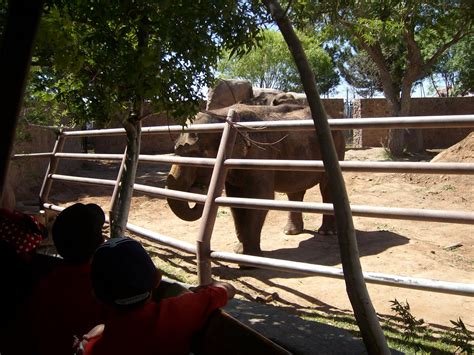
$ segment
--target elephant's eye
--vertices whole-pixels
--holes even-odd
[[[190,145],[193,145],[197,143],[199,139],[198,135],[195,133],[189,133],[188,137],[187,138],[186,143]]]

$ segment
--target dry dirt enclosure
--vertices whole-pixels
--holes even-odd
[[[364,271],[466,283],[474,283],[474,225],[469,225],[354,217],[361,261]],[[365,205],[474,211],[474,185],[470,176],[436,176],[404,174],[345,173],[344,177],[351,203]],[[237,265],[218,263],[212,265],[215,277],[231,281],[237,288],[241,296],[255,300],[265,300],[275,305],[292,310],[306,311],[313,309],[328,312],[350,312],[351,308],[342,280],[320,277],[312,277],[259,269],[253,270],[240,270]],[[262,248],[268,257],[339,267],[341,264],[336,236],[321,236],[315,233],[321,220],[319,215],[305,214],[305,232],[295,236],[285,236],[282,230],[286,219],[286,212],[270,211],[262,232]],[[393,287],[368,284],[370,296],[377,312],[382,315],[392,315],[390,300],[408,301],[413,315],[430,323],[442,326],[451,326],[449,321],[461,318],[471,330],[474,326],[474,298]],[[164,199],[136,194],[133,199],[129,222],[177,239],[193,243],[197,234],[200,222],[184,222],[175,217],[168,207]],[[98,203],[107,211],[111,191],[90,187],[53,184],[52,200],[61,205],[66,205],[78,200]],[[236,241],[232,218],[228,209],[221,209],[218,214],[212,240],[212,249],[222,251],[232,251]],[[195,260],[186,254],[182,260],[177,257],[178,253],[166,248],[150,247],[154,255],[176,268],[180,273],[195,273]],[[140,168],[138,182],[158,186],[164,186],[165,168],[149,165]],[[363,150],[347,150],[346,160],[386,160],[386,155],[381,147]],[[79,175],[97,177],[114,178],[117,168],[109,165],[96,166],[87,162]],[[467,146],[456,153],[446,154],[442,161],[474,161],[474,142]],[[321,202],[318,186],[307,192],[305,201]],[[276,199],[286,199],[285,195],[277,194]],[[188,280],[196,280],[188,274]]]

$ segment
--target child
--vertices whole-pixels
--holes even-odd
[[[90,262],[94,252],[103,242],[102,228],[105,221],[104,211],[97,204],[86,204],[77,203],[66,208],[57,216],[52,228],[52,235],[54,243],[59,255],[63,258],[63,262],[55,267],[52,272],[41,280],[35,288],[27,308],[31,314],[31,329],[35,354],[63,355],[72,353],[73,336],[83,334],[97,324],[102,322],[101,305],[93,295],[90,277]]]
[[[4,208],[0,208],[0,240],[12,245],[21,259],[28,263],[30,262],[37,248],[40,244],[47,236],[47,230],[35,217],[18,211],[9,210]]]
[[[17,325],[17,319],[23,310],[25,300],[29,297],[35,280],[32,262],[37,248],[47,234],[46,229],[36,218],[24,213],[5,208],[0,208],[0,282],[2,286],[2,291],[0,297],[0,354],[17,354],[15,347],[15,342],[10,339],[14,336]]]
[[[194,293],[186,293],[180,296],[163,299],[158,304],[151,300],[152,293],[161,280],[161,273],[157,270],[149,256],[141,244],[131,238],[116,238],[108,241],[98,248],[93,258],[91,269],[92,282],[96,297],[106,305],[107,313],[103,327],[97,327],[85,338],[89,342],[83,342],[84,353],[88,355],[117,354],[135,354],[139,355],[156,354],[189,354],[192,336],[203,327],[207,319],[213,311],[225,305],[235,294],[235,290],[231,285],[224,283],[215,283]]]
[[[14,354],[15,352],[9,351],[12,343],[10,340],[13,329],[16,323],[15,320],[22,308],[24,300],[28,295],[31,290],[32,280],[30,267],[21,257],[13,245],[3,240],[0,240],[0,280],[2,291],[0,294],[0,354]]]

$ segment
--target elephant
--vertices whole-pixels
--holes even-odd
[[[273,199],[275,192],[286,193],[290,201],[302,201],[306,190],[319,183],[323,202],[332,203],[331,195],[326,174],[322,172],[280,171],[232,169],[227,172],[225,183],[225,194],[230,197]],[[269,159],[322,160],[317,137],[314,131],[296,132],[274,132],[257,129],[238,133],[231,157],[238,159]],[[309,107],[285,104],[277,106],[257,106],[241,104],[236,104],[230,107],[198,113],[193,123],[199,124],[223,122],[230,108],[234,109],[239,117],[239,122],[258,121],[289,120],[306,119],[311,117]],[[260,247],[261,231],[268,211],[239,208],[231,208],[238,241],[235,252],[259,256],[263,255]],[[179,156],[215,158],[222,133],[202,133],[184,132],[178,138],[175,145],[175,154]],[[209,184],[212,169],[173,164],[167,177],[167,188],[175,190],[194,192]],[[198,220],[202,216],[203,206],[197,203],[192,207],[185,201],[168,198],[168,206],[181,219],[191,221]],[[289,212],[284,234],[292,235],[301,233],[304,227],[302,213],[298,212]],[[322,224],[318,231],[321,234],[335,234],[335,220],[333,215],[324,215]],[[341,131],[332,131],[333,138],[339,159],[344,160],[345,140]]]

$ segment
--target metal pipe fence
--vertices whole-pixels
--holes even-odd
[[[341,269],[317,265],[215,251],[211,251],[208,243],[212,232],[213,220],[216,213],[209,213],[202,221],[199,242],[196,246],[130,224],[126,225],[129,230],[147,239],[193,254],[201,254],[197,257],[203,262],[199,266],[200,280],[202,284],[210,278],[210,260],[215,260],[302,274],[343,278]],[[199,194],[171,190],[139,184],[134,184],[134,190],[162,197],[174,198],[197,203],[208,204],[210,209],[215,212],[217,207],[221,206],[333,214],[332,204],[221,197],[222,187],[220,183],[214,190],[211,197]],[[126,134],[124,129],[109,129],[105,130],[72,131],[61,132],[52,153],[21,154],[16,157],[21,158],[31,156],[51,158],[41,191],[42,207],[58,211],[62,208],[46,202],[51,186],[52,181],[56,180],[106,186],[117,187],[118,181],[56,174],[57,162],[61,159],[75,159],[121,161],[124,154],[92,154],[62,153],[65,138]],[[221,158],[190,158],[165,155],[153,156],[140,154],[140,163],[178,164],[212,168],[217,162],[221,168],[215,177],[223,182],[227,169],[297,170],[302,171],[325,171],[322,161],[255,160],[225,159],[229,146],[224,140],[219,151]],[[330,119],[331,129],[378,128],[415,128],[474,127],[474,115],[456,116],[412,117],[356,119]],[[474,163],[424,163],[402,162],[368,162],[340,161],[342,171],[390,173],[398,172],[440,174],[474,174]],[[354,216],[381,218],[408,219],[424,221],[474,224],[474,213],[462,211],[449,211],[350,205]],[[264,129],[269,130],[301,130],[314,129],[313,120],[269,122],[243,122],[235,123],[226,118],[225,123],[203,125],[156,127],[144,127],[141,134],[179,133],[184,131],[193,132],[221,132],[225,126],[240,130]],[[470,296],[474,296],[474,285],[374,273],[364,273],[365,280],[370,283]]]
[[[259,267],[282,272],[293,273],[304,275],[329,277],[339,279],[344,279],[343,271],[341,268],[270,258],[215,251],[210,251],[210,260],[234,263],[254,267]],[[435,280],[431,279],[416,278],[372,272],[363,272],[364,279],[368,283],[396,287],[451,294],[455,295],[474,296],[474,284],[468,284]],[[130,223],[126,224],[128,230],[149,241],[177,249],[183,252],[190,254],[197,255],[197,247],[187,242],[181,241]],[[63,210],[63,207],[48,203],[44,203],[43,208],[59,212]]]

